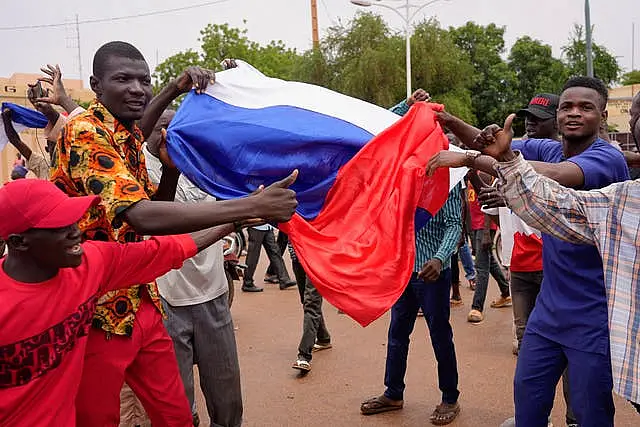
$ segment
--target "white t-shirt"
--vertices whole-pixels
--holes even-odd
[[[228,291],[228,285],[224,271],[223,243],[220,241],[186,261],[180,270],[173,270],[156,280],[160,294],[171,306],[183,306],[199,304],[215,299]],[[175,200],[182,203],[195,203],[205,201],[215,201],[214,197],[203,192],[192,183],[184,175],[180,175]],[[143,149],[146,160],[146,165],[151,181],[158,185],[161,177],[162,165],[159,159],[150,154],[145,145]]]

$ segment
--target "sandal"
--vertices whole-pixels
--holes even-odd
[[[299,370],[303,372],[307,372],[311,371],[311,366],[310,362],[307,361],[302,359],[297,359],[292,366],[292,368]]]
[[[446,425],[452,422],[456,419],[460,412],[460,406],[458,403],[452,404],[442,403],[437,405],[430,418],[431,423],[435,425]]]
[[[391,411],[402,409],[403,405],[403,400],[395,401],[390,399],[383,395],[377,396],[367,400],[362,403],[360,410],[363,415],[372,415],[381,413]]]

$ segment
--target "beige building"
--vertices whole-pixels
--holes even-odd
[[[640,84],[636,84],[614,88],[609,90],[609,96],[608,111],[609,115],[608,124],[615,127],[617,132],[622,133],[629,133],[629,112],[633,96],[640,91]]]
[[[8,78],[0,77],[0,103],[5,102],[9,102],[30,108],[33,108],[27,97],[28,84],[32,84],[43,74],[31,74],[17,73]],[[13,162],[16,157],[17,150],[10,143],[0,154],[0,186],[9,180]],[[93,91],[83,88],[81,80],[64,79],[64,84],[68,94],[75,100],[83,102],[90,102],[94,97]],[[21,133],[21,139],[33,150],[43,153],[46,143],[42,129],[33,129]],[[44,87],[48,86],[44,83]]]

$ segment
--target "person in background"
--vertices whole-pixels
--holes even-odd
[[[237,427],[241,425],[243,411],[239,364],[233,324],[228,302],[228,285],[224,271],[222,242],[220,241],[193,257],[187,260],[181,269],[172,271],[156,280],[167,316],[164,323],[173,341],[181,377],[194,417],[194,425],[199,425],[199,417],[195,408],[194,372],[193,367],[197,360],[201,387],[207,406],[209,417],[213,425],[227,427]],[[162,173],[162,165],[159,152],[164,140],[163,133],[175,115],[175,110],[166,110],[156,124],[143,149],[150,180],[158,186]],[[178,180],[175,201],[182,203],[196,203],[217,200],[200,190],[183,175]],[[229,233],[236,231],[232,223],[225,227]]]
[[[416,256],[414,272],[405,291],[391,309],[391,319],[388,335],[387,355],[384,382],[386,389],[383,394],[364,401],[361,405],[361,414],[371,415],[403,408],[404,381],[407,365],[410,337],[415,325],[418,308],[422,309],[429,330],[431,341],[437,362],[438,381],[443,400],[436,407],[429,419],[434,425],[445,425],[454,421],[460,413],[457,362],[450,319],[450,305],[451,277],[450,258],[459,240],[461,229],[461,215],[460,184],[452,189],[445,204],[431,220],[421,229],[416,232]]]
[[[311,370],[312,353],[332,348],[331,337],[326,325],[322,309],[323,298],[308,277],[303,267],[298,258],[292,245],[288,243],[288,248],[292,262],[292,267],[297,283],[304,314],[303,319],[303,331],[298,350],[298,355],[292,367],[304,374]]]
[[[284,254],[287,250],[289,240],[287,234],[280,230],[279,230],[277,234],[276,243],[278,247],[279,254],[284,257]],[[266,271],[264,280],[266,283],[279,284],[279,279],[277,273],[277,268],[271,261]],[[286,270],[286,264],[285,267]]]
[[[13,165],[12,165],[14,168],[18,166],[26,167],[25,166],[25,161],[22,157],[22,153],[18,152],[13,162]]]
[[[243,292],[262,292],[263,288],[256,286],[254,282],[255,271],[259,260],[262,246],[264,248],[271,263],[276,270],[276,274],[278,278],[279,287],[282,291],[296,285],[295,281],[291,280],[282,256],[276,243],[273,226],[269,224],[264,225],[252,227],[247,230],[248,234],[248,249],[246,259],[246,263],[247,267],[244,274],[242,289]]]
[[[403,408],[405,387],[404,378],[406,373],[410,336],[414,328],[418,311],[422,311],[429,330],[431,341],[437,362],[437,367],[439,387],[442,393],[442,399],[430,416],[430,421],[436,425],[446,425],[454,421],[460,413],[457,362],[450,319],[451,267],[451,256],[454,252],[459,241],[462,227],[461,208],[461,186],[457,185],[450,192],[446,202],[434,217],[422,228],[416,231],[415,238],[416,253],[414,271],[405,290],[391,310],[391,321],[388,333],[387,355],[384,380],[386,389],[384,393],[363,402],[360,408],[362,414],[371,415]],[[420,88],[411,97],[392,108],[395,113],[404,115],[415,101],[428,101],[429,95]]]
[[[488,186],[475,171],[470,171],[468,175],[467,195],[472,227],[472,241],[476,257],[475,262],[477,273],[477,286],[475,290],[471,310],[466,318],[470,323],[478,324],[484,321],[484,307],[489,281],[489,275],[493,276],[500,290],[500,297],[490,303],[492,308],[503,308],[511,305],[511,300],[509,284],[493,253],[492,247],[497,228],[489,216],[482,212],[477,195],[480,189]]]

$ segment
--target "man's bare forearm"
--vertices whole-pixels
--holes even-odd
[[[472,149],[481,151],[483,147],[478,145],[474,141],[477,135],[479,135],[481,131],[473,126],[454,116],[447,113],[444,122],[444,126],[448,129],[466,146]]]
[[[245,198],[227,201],[206,202],[194,204],[143,200],[128,208],[123,214],[124,220],[132,226],[139,235],[169,235],[190,233],[221,225],[264,216],[264,209],[260,209],[251,196]]]
[[[207,248],[235,230],[234,224],[224,224],[226,225],[217,226],[209,229],[191,233],[191,236],[199,252]]]
[[[157,201],[174,201],[176,192],[180,175],[180,172],[176,169],[171,168],[167,168],[163,166],[160,181],[158,185],[157,190],[152,199],[152,200]]]
[[[165,86],[158,95],[153,98],[147,107],[143,116],[139,123],[139,127],[141,130],[145,139],[149,137],[153,131],[154,127],[163,113],[169,106],[181,93],[174,82],[172,82]]]

